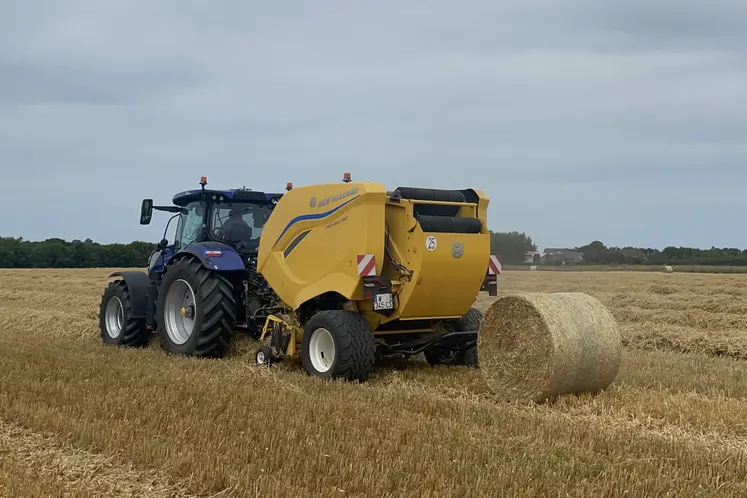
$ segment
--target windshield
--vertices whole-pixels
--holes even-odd
[[[270,213],[269,206],[247,203],[217,203],[212,206],[210,218],[213,238],[230,242],[243,242],[247,249],[257,249],[263,227]]]

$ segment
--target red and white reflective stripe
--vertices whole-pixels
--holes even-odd
[[[375,258],[373,254],[366,254],[364,255],[357,255],[358,276],[375,276],[376,274]]]
[[[490,255],[489,270],[489,275],[497,275],[502,274],[502,268],[501,257],[494,255]]]

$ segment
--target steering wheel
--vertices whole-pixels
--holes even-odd
[[[236,240],[230,240],[226,238],[226,232],[224,231],[222,226],[218,227],[214,227],[212,231],[214,236],[219,239],[225,241],[229,244],[233,244],[240,251],[247,251],[255,249],[258,247],[258,239],[252,239],[246,240],[242,239]]]

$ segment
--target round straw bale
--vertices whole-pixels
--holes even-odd
[[[540,402],[554,399],[563,394],[597,392],[607,388],[617,375],[623,348],[620,334],[614,316],[596,299],[584,293],[518,293],[501,297],[488,308],[479,327],[478,344],[481,372],[491,390],[500,398],[507,401],[531,401]]]
[[[530,271],[535,271],[537,270],[537,266],[533,265],[529,267]]]
[[[665,265],[664,268],[665,272],[669,273],[673,273],[673,267],[669,265]]]

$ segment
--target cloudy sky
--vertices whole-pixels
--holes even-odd
[[[125,2],[81,0],[0,0],[0,169],[6,190],[0,198],[0,236],[91,238],[104,242],[159,239],[167,215],[157,214],[151,227],[138,225],[139,202],[145,196],[167,204],[174,192],[196,186],[201,175],[208,175],[211,187],[246,187],[281,192],[288,180],[300,184],[339,181],[346,170],[359,180],[381,181],[388,187],[482,188],[491,198],[490,229],[526,231],[541,247],[581,245],[597,238],[610,245],[663,246],[670,245],[747,247],[747,31],[747,3],[734,0],[581,0],[347,1],[129,0]]]

